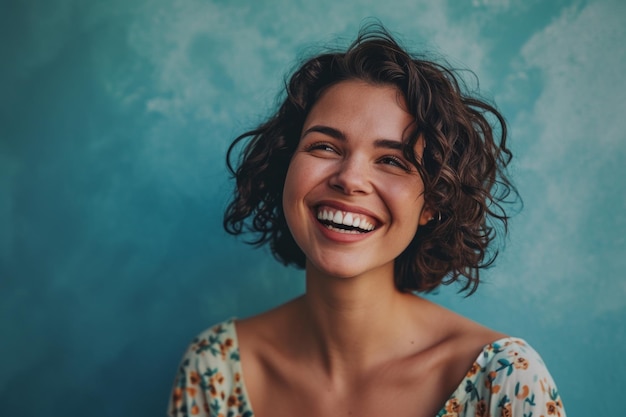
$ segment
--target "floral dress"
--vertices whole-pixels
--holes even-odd
[[[540,356],[523,340],[516,338],[505,338],[485,346],[461,383],[435,417],[565,417],[565,412],[557,389]],[[179,367],[169,404],[168,415],[172,417],[254,417],[243,380],[234,320],[230,319],[201,333],[190,345]]]

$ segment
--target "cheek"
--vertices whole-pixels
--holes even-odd
[[[309,158],[303,157],[303,155],[295,155],[292,160],[288,168],[285,179],[283,189],[283,206],[289,202],[292,204],[297,200],[302,198],[320,182],[320,176],[324,171],[323,166],[320,170],[320,164]]]
[[[302,171],[299,167],[301,166],[297,160],[292,160],[292,162],[288,168],[283,187],[282,202],[283,211],[289,228],[292,229],[292,223],[295,216],[299,201],[303,198],[303,190],[305,189],[305,185],[303,182]]]
[[[418,224],[421,212],[424,206],[423,189],[421,182],[413,181],[406,184],[397,182],[386,187],[386,200],[394,217],[399,221]]]
[[[418,205],[422,203],[424,190],[423,184],[420,179],[410,178],[405,178],[400,180],[389,181],[386,183],[384,188],[388,197],[400,202],[401,201],[405,203],[410,202]]]

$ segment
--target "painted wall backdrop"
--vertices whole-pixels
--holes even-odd
[[[517,156],[511,169],[526,206],[514,219],[505,250],[475,296],[463,300],[451,286],[441,289],[432,299],[497,329],[527,339],[542,354],[558,383],[570,416],[622,415],[625,382],[626,256],[626,118],[624,114],[626,99],[626,2],[615,0],[475,0],[471,1],[377,0],[330,1],[110,0],[106,2],[69,0],[1,0],[0,11],[0,353],[0,414],[8,416],[82,416],[164,415],[174,373],[183,350],[197,332],[228,317],[254,314],[302,292],[302,273],[281,267],[263,250],[253,250],[221,231],[221,216],[231,189],[223,158],[230,140],[271,112],[285,75],[302,58],[326,45],[347,45],[366,17],[376,16],[410,48],[444,55],[454,66],[473,69],[484,96],[494,99],[511,123],[511,144]]]

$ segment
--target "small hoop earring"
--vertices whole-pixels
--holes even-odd
[[[442,216],[441,217],[441,212],[437,212],[437,222],[441,222]],[[435,216],[431,216],[428,220],[429,222],[435,220]]]

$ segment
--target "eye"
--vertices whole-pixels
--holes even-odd
[[[407,172],[411,170],[409,166],[401,159],[396,156],[390,155],[389,156],[385,156],[379,159],[379,162],[383,164],[392,166],[397,167]]]
[[[337,149],[332,145],[326,142],[317,142],[310,144],[305,147],[305,151],[307,152],[322,153],[326,152],[333,153],[338,153]]]

